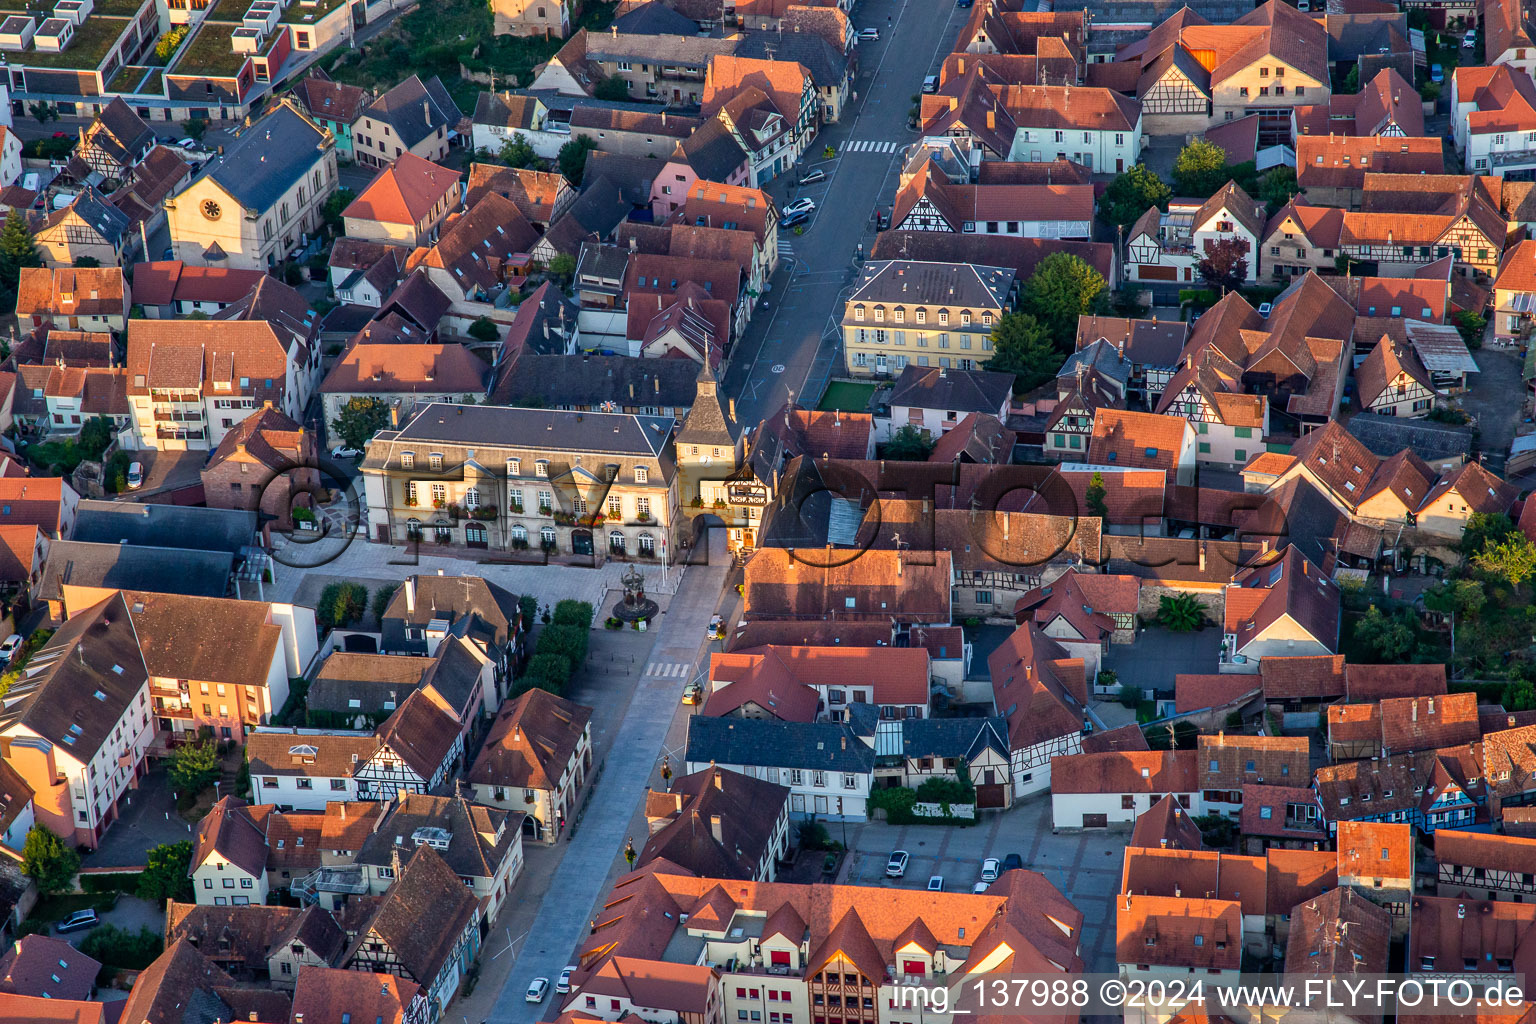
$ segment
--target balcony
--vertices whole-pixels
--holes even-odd
[[[1491,167],[1495,169],[1506,170],[1511,168],[1536,167],[1536,147],[1520,150],[1502,150],[1490,153],[1489,158]]]
[[[204,423],[204,418],[200,412],[186,413],[176,413],[163,411],[157,409],[154,413],[154,419],[157,423],[162,422],[193,423],[200,424]]]
[[[316,900],[321,892],[337,894],[358,895],[366,893],[369,887],[362,868],[356,865],[341,867],[318,867],[302,879],[296,880],[290,885],[290,892],[301,900]]]
[[[161,440],[201,440],[204,435],[202,429],[190,430],[165,427],[157,427],[156,437]]]

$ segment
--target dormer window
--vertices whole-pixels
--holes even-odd
[[[534,473],[536,477],[548,478],[548,468],[549,464],[547,460],[540,459],[535,461],[534,468]]]
[[[894,309],[894,322],[899,323],[904,323],[904,309],[900,308]]]
[[[430,453],[429,460],[430,469],[435,472],[440,472],[443,467],[443,457],[441,453]]]
[[[876,322],[884,322],[885,316],[885,311],[883,307],[875,307],[874,312],[874,317]]]
[[[403,469],[409,470],[414,468],[414,464],[415,456],[413,452],[402,452],[400,456],[400,462]]]
[[[861,322],[865,320],[865,307],[861,306],[857,306],[854,310],[854,316],[855,320]]]

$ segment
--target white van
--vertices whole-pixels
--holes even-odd
[[[938,77],[934,75],[930,75],[925,77],[922,88],[922,92],[928,94],[936,93],[939,85]]]

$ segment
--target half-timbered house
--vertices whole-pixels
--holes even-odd
[[[354,777],[359,799],[392,799],[401,792],[426,793],[435,789],[447,779],[453,766],[463,759],[465,738],[458,718],[426,690],[415,690],[378,730],[378,747],[368,758],[358,764]]]
[[[1293,198],[1269,220],[1264,230],[1261,251],[1270,276],[1281,281],[1306,274],[1309,270],[1332,272],[1335,268],[1344,214],[1342,210],[1332,207],[1300,204]]]
[[[1514,902],[1536,902],[1536,838],[1447,829],[1435,832],[1434,847],[1439,895],[1449,897],[1468,893],[1480,899],[1485,891],[1489,900],[1510,900]]]
[[[896,231],[932,231],[1037,238],[1089,240],[1093,237],[1094,191],[1092,185],[1066,184],[976,184],[951,182],[930,158],[922,170],[913,174],[895,197],[891,223]]]
[[[1067,652],[1033,622],[1021,626],[987,659],[997,705],[1008,724],[1011,779],[1014,799],[1051,789],[1052,758],[1081,752],[1081,736],[1086,727],[1085,708],[1088,698],[1084,659],[1067,657]]]
[[[1130,363],[1130,373],[1127,383],[1127,391],[1141,395],[1152,405],[1181,364],[1179,357],[1188,338],[1189,326],[1181,321],[1130,319],[1085,315],[1079,317],[1076,347],[1081,350],[1101,341],[1114,345],[1118,353]]]
[[[1355,371],[1358,399],[1363,410],[1381,415],[1414,418],[1429,415],[1439,394],[1423,364],[1410,346],[1384,335]]]
[[[431,1022],[439,1019],[472,967],[480,949],[479,902],[432,846],[421,843],[412,851],[401,851],[389,869],[396,877],[342,959],[348,969],[395,975],[415,982],[427,997]]]
[[[1340,252],[1364,263],[1362,272],[1409,270],[1452,256],[1457,264],[1490,274],[1496,273],[1507,232],[1507,223],[1489,183],[1498,181],[1471,175],[1420,175],[1375,173],[1365,176],[1362,192],[1362,210],[1345,212],[1340,237]]]
[[[1148,283],[1193,281],[1199,277],[1199,264],[1218,241],[1235,241],[1247,255],[1246,281],[1256,280],[1259,273],[1259,243],[1264,231],[1264,204],[1256,202],[1234,182],[1230,182],[1210,198],[1203,201],[1175,199],[1169,202],[1166,213],[1152,207],[1129,229],[1125,272],[1129,279]]]
[[[1269,434],[1269,401],[1265,395],[1243,393],[1240,368],[1211,347],[1191,358],[1190,363],[1178,372],[1164,391],[1155,408],[1159,414],[1179,416],[1189,421],[1196,433],[1196,463],[1239,470],[1255,454],[1264,449],[1264,438]]]

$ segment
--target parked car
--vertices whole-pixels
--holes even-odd
[[[1437,63],[1431,66],[1430,73],[1431,82],[1440,83],[1444,82],[1444,75],[1443,66]]]
[[[974,0],[957,0],[957,7],[963,9],[967,9],[973,6]]]
[[[575,965],[569,965],[561,973],[556,983],[555,989],[557,993],[564,994],[570,992],[570,981],[572,973],[577,969]]]
[[[185,150],[197,148],[198,142],[190,137],[185,137],[177,141],[176,145]]]
[[[800,178],[800,184],[805,185],[822,182],[826,180],[827,176],[825,171],[820,169],[816,169],[807,173]]]
[[[1023,865],[1022,859],[1020,855],[1016,853],[1010,853],[1003,858],[1002,867],[1003,871],[1022,869]]]
[[[0,645],[0,662],[7,664],[12,661],[25,639],[19,634],[10,634]]]
[[[808,222],[810,218],[810,213],[803,211],[786,215],[780,222],[780,228],[791,228]]]
[[[877,27],[868,27],[860,30],[860,38],[863,40],[878,40],[881,36]]]
[[[984,883],[995,882],[1001,871],[1001,863],[999,859],[994,857],[990,857],[983,860],[981,871],[980,880]]]
[[[143,483],[143,467],[141,462],[131,462],[126,475],[126,482],[129,489],[132,490],[140,488]]]
[[[792,215],[799,212],[809,213],[814,211],[817,205],[813,200],[808,197],[804,197],[789,204],[783,208],[783,213],[787,215]]]
[[[689,683],[685,688],[682,695],[682,703],[686,705],[697,705],[701,703],[703,691],[701,685],[697,683]]]
[[[897,850],[892,853],[888,860],[886,871],[886,877],[897,878],[904,877],[910,855],[904,850]]]
[[[1475,28],[1467,32],[1463,39],[1462,47],[1466,49],[1473,49],[1476,47],[1477,33]]]
[[[714,614],[711,618],[708,633],[708,638],[712,640],[718,640],[722,638],[723,634],[723,621],[722,616],[718,614]]]
[[[339,459],[358,459],[363,457],[365,453],[362,449],[350,447],[345,445],[340,445],[333,448],[331,452],[332,458]]]
[[[942,875],[934,875],[929,878],[926,888],[928,892],[943,892],[944,880]]]
[[[922,89],[922,93],[931,94],[936,93],[939,85],[939,81],[937,75],[929,75],[924,78]]]
[[[93,927],[99,923],[99,918],[96,910],[88,908],[71,914],[57,925],[56,932],[63,933]]]
[[[539,977],[534,979],[527,989],[525,998],[528,1003],[541,1003],[546,996],[549,986],[549,979],[545,977]]]
[[[985,882],[976,882],[972,890],[973,894],[983,894],[987,892],[989,888],[989,884]]]
[[[1271,303],[1266,302],[1261,304],[1258,308],[1258,312],[1261,317],[1267,318],[1271,315],[1273,307]]]

